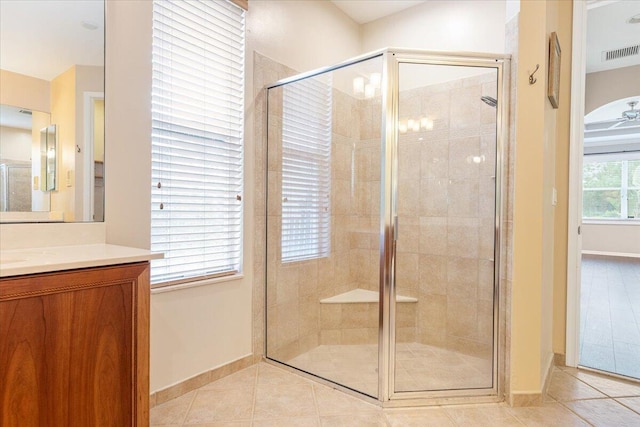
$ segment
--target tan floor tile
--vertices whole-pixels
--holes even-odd
[[[258,367],[258,377],[257,384],[260,385],[268,384],[272,385],[283,384],[289,385],[290,384],[310,384],[311,382],[299,375],[292,374],[281,368],[265,363],[260,363]]]
[[[640,396],[640,383],[634,383],[590,372],[578,371],[574,376],[601,392],[611,397],[625,397]]]
[[[195,390],[179,397],[158,405],[150,410],[150,425],[180,425],[184,419],[196,393]]]
[[[379,413],[380,414],[373,414],[363,415],[355,414],[347,416],[346,415],[336,416],[320,417],[321,427],[387,427],[388,425],[383,414]]]
[[[483,405],[481,406],[468,406],[460,407],[454,406],[446,407],[445,409],[450,418],[460,427],[467,426],[510,426],[522,427],[524,425],[516,418],[510,414],[507,407],[492,405]]]
[[[509,408],[508,411],[524,424],[533,427],[554,427],[558,426],[567,427],[587,427],[590,425],[569,410],[558,403],[551,403],[536,407],[527,407]]]
[[[310,384],[297,384],[296,383],[283,385],[279,384],[259,384],[256,390],[256,397],[254,411],[254,419],[284,418],[289,417],[302,417],[317,416],[317,411],[314,399],[312,385]]]
[[[557,401],[567,401],[583,399],[604,398],[606,396],[583,382],[563,371],[555,370],[552,375],[548,391],[548,394]]]
[[[316,401],[318,408],[319,415],[323,416],[352,414],[356,413],[361,414],[372,412],[376,413],[381,412],[381,409],[360,399],[350,396],[343,392],[321,385],[314,385],[313,387]]]
[[[258,420],[253,422],[252,427],[316,427],[320,426],[320,422],[318,417],[300,417],[296,418],[282,418],[278,419]]]
[[[230,389],[226,390],[198,390],[184,423],[188,425],[195,424],[201,424],[224,421],[234,421],[251,420],[253,401],[253,393],[244,389]]]
[[[640,397],[635,397],[631,398],[620,398],[616,399],[616,400],[634,411],[638,413],[640,413]]]
[[[625,427],[640,426],[640,414],[634,412],[611,399],[598,399],[596,400],[583,400],[563,403],[567,407],[584,419],[596,427]]]
[[[251,427],[251,421],[240,421],[236,422],[232,421],[222,421],[218,422],[201,424],[193,424],[187,425],[190,427]]]
[[[419,409],[401,409],[385,410],[385,415],[390,427],[455,427],[456,425],[448,415],[444,409],[440,408],[421,408]]]
[[[202,390],[209,390],[239,388],[254,388],[258,369],[258,365],[254,365],[210,383],[200,388]]]

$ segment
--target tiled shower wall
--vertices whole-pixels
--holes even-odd
[[[282,264],[280,260],[279,235],[281,200],[279,196],[280,152],[276,143],[269,147],[268,167],[270,171],[268,221],[264,220],[265,194],[259,191],[265,185],[265,120],[260,118],[266,114],[265,90],[257,90],[255,136],[261,136],[263,143],[256,153],[256,176],[262,178],[257,187],[260,200],[256,204],[256,223],[254,305],[255,318],[254,323],[254,350],[256,355],[262,355],[264,346],[264,287],[265,273],[270,284],[267,288],[267,321],[270,339],[269,354],[285,361],[320,344],[351,344],[376,343],[378,338],[378,303],[342,304],[319,304],[320,300],[357,288],[377,291],[379,278],[380,174],[380,141],[381,107],[379,97],[368,100],[361,100],[334,89],[332,114],[331,213],[331,252],[327,258]],[[290,69],[256,53],[255,58],[254,87],[259,88],[295,73]],[[272,143],[281,139],[281,96],[274,90],[270,99],[268,123],[269,139]],[[411,337],[415,336],[415,305],[410,304],[411,316],[403,322],[413,327]],[[267,224],[269,224],[269,246],[266,251],[264,243]],[[264,258],[270,268],[265,269]]]
[[[413,115],[413,109],[441,111],[440,119],[434,121],[434,128],[420,136],[416,133],[402,134],[399,151],[399,187],[400,237],[398,243],[398,294],[417,297],[418,304],[399,304],[397,337],[400,342],[416,341],[485,356],[492,341],[487,324],[492,322],[492,288],[480,284],[491,284],[493,234],[491,180],[493,164],[485,161],[472,172],[465,165],[469,150],[481,152],[491,160],[495,129],[495,111],[478,100],[483,94],[496,97],[495,75],[471,78],[432,87],[425,87],[401,94],[400,117]],[[377,343],[378,304],[319,304],[319,300],[357,287],[377,291],[379,271],[380,122],[381,118],[380,99],[359,100],[334,89],[332,159],[332,250],[330,258],[278,265],[279,221],[271,221],[270,240],[275,246],[270,249],[269,265],[270,283],[269,310],[272,341],[269,352],[285,360],[321,344]],[[265,246],[265,203],[266,109],[264,85],[294,74],[292,70],[256,53],[254,75],[256,94],[255,136],[257,141],[255,170],[257,179],[254,298],[254,352],[256,359],[262,357],[264,346]],[[269,215],[279,216],[280,198],[275,197]],[[272,156],[269,167],[277,173],[278,161]],[[272,125],[270,132],[279,131]]]
[[[410,131],[400,135],[398,151],[398,203],[399,229],[396,262],[397,293],[418,298],[417,309],[417,334],[414,341],[478,356],[490,356],[492,352],[493,326],[493,269],[494,245],[496,109],[483,103],[480,98],[485,95],[497,98],[496,72],[403,91],[400,95],[399,114],[400,122],[426,115],[433,120],[433,130]],[[406,339],[409,332],[400,328],[396,332]]]

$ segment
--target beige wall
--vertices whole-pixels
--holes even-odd
[[[585,114],[589,113],[598,107],[619,99],[640,95],[640,65],[625,67],[612,70],[590,73],[586,74],[585,89]]]
[[[4,104],[26,108],[43,112],[50,112],[50,84],[48,81],[4,70],[0,70],[0,104]]]
[[[51,123],[56,125],[57,139],[57,165],[56,190],[51,193],[51,210],[63,212],[65,222],[75,221],[75,192],[73,181],[75,165],[76,121],[75,99],[76,93],[75,83],[76,79],[76,67],[72,67],[51,81]]]
[[[553,295],[553,352],[559,354],[565,354],[566,334],[567,267],[569,178],[570,132],[570,105],[571,68],[572,48],[571,44],[573,16],[572,12],[573,2],[559,1],[557,5],[557,21],[556,30],[561,41],[562,57],[560,97],[563,103],[562,108],[557,110],[556,127],[556,150],[555,185],[557,192],[557,204],[555,208]]]
[[[76,74],[75,87],[75,143],[80,149],[80,153],[75,152],[76,158],[73,174],[74,182],[74,208],[75,212],[74,216],[77,221],[90,220],[91,213],[89,201],[85,200],[84,194],[86,193],[85,184],[91,183],[90,172],[90,165],[85,164],[84,157],[86,146],[90,141],[85,139],[91,135],[86,134],[85,125],[88,119],[84,116],[87,109],[85,103],[85,93],[104,93],[104,67],[98,66],[91,66],[75,65]]]
[[[252,64],[251,51],[256,51],[278,62],[301,72],[336,63],[361,53],[360,27],[337,8],[328,2],[321,0],[289,1],[285,0],[252,1],[246,17],[247,35],[247,89],[251,89]]]
[[[581,224],[582,236],[582,251],[603,252],[640,254],[640,224],[620,223],[616,224],[601,222],[603,223],[595,223],[591,222]]]
[[[566,124],[569,99],[564,90],[560,100],[560,109],[553,111],[546,96],[548,49],[548,36],[553,31],[557,31],[563,51],[563,58],[570,55],[571,40],[567,25],[571,18],[571,2],[554,1],[540,2],[521,2],[519,38],[518,98],[516,102],[517,114],[516,174],[514,228],[514,270],[512,296],[511,371],[510,387],[513,398],[520,394],[541,393],[548,367],[552,360],[553,326],[554,263],[566,263],[566,259],[554,260],[555,226],[555,210],[551,204],[556,175],[564,176],[564,171],[556,171],[557,160],[556,151],[559,144],[566,144],[564,126],[560,136],[557,129]],[[542,72],[537,73],[537,84],[529,85],[528,73],[532,72],[536,64],[540,64]],[[569,74],[565,72],[561,74],[560,87],[566,89],[569,85]]]
[[[24,129],[5,126],[0,126],[0,160],[8,160],[31,161],[31,147],[32,139],[31,130]]]
[[[104,153],[105,149],[104,144],[105,140],[104,135],[105,128],[104,125],[104,100],[98,100],[94,102],[94,127],[93,131],[94,147],[94,157],[95,161],[104,162]]]
[[[502,53],[504,47],[505,1],[443,1],[427,1],[393,15],[362,25],[362,51],[366,52],[388,47],[396,47],[417,48],[441,51],[490,52]]]

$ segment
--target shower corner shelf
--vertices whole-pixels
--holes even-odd
[[[365,303],[379,303],[379,292],[357,288],[344,293],[320,300],[320,304],[342,304]],[[396,297],[396,302],[401,303],[416,303],[418,298],[398,295]]]

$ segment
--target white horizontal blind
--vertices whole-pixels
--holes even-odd
[[[330,83],[326,83],[316,77],[299,81],[285,85],[283,93],[282,150],[282,262],[294,261],[328,256],[330,249],[330,230],[331,130],[332,88]]]
[[[243,147],[245,18],[243,9],[225,0],[179,1],[160,0],[153,3],[153,45],[152,124],[152,177],[151,250],[163,252],[165,259],[151,261],[151,283],[185,281],[237,272],[241,264]]]

